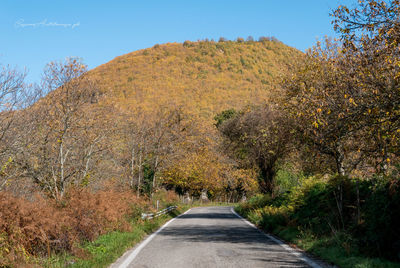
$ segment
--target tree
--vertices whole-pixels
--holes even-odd
[[[332,13],[335,30],[341,34],[347,61],[356,66],[355,75],[360,94],[357,100],[359,117],[365,133],[364,138],[365,142],[362,150],[366,156],[375,160],[382,171],[386,171],[392,157],[399,156],[400,148],[400,68],[400,1],[361,0],[355,8],[349,9],[345,6],[340,6]]]
[[[24,81],[26,74],[25,72],[21,72],[9,66],[2,66],[0,63],[0,154],[3,154],[7,149],[7,144],[3,142],[5,138],[7,132],[12,126],[14,118],[15,118],[16,110],[22,106],[23,99],[25,86]]]
[[[248,36],[246,39],[247,42],[254,42],[254,38],[252,36]]]
[[[247,193],[251,193],[256,192],[257,185],[254,172],[250,169],[240,169],[234,166],[222,155],[213,151],[204,148],[195,152],[188,152],[182,157],[173,162],[162,174],[162,181],[165,186],[170,189],[175,189],[180,195],[187,194],[191,196],[199,197],[202,192],[207,192],[209,197],[215,198],[220,197],[228,201],[237,200]]]
[[[283,114],[271,106],[266,106],[254,108],[253,110],[246,110],[232,117],[232,112],[227,111],[220,114],[219,118],[229,115],[229,119],[219,125],[219,129],[228,140],[227,146],[233,148],[233,152],[237,159],[245,160],[242,163],[243,166],[255,165],[260,170],[261,176],[260,186],[263,191],[272,193],[274,189],[274,178],[276,174],[278,161],[283,158],[290,148],[292,138],[292,134],[289,127],[290,123]]]
[[[281,102],[297,124],[295,125],[300,139],[322,154],[327,155],[333,159],[336,167],[336,171],[341,175],[347,174],[356,167],[363,160],[360,150],[360,136],[364,136],[363,128],[360,122],[363,108],[358,104],[363,92],[357,85],[356,70],[354,64],[341,49],[340,44],[326,39],[325,44],[319,43],[311,50],[305,56],[294,68],[293,74],[287,77],[282,84],[285,94]]]
[[[13,150],[14,142],[13,135],[11,134],[12,130],[15,126],[15,123],[19,108],[23,107],[23,105],[25,94],[25,88],[24,81],[26,74],[25,72],[21,72],[9,66],[2,66],[0,63],[0,166],[0,191],[9,182],[10,176],[9,172],[14,158]]]
[[[30,125],[31,132],[24,138],[24,142],[20,147],[16,161],[24,176],[29,177],[53,198],[62,199],[68,185],[84,182],[89,177],[93,157],[100,149],[99,144],[105,133],[95,131],[98,120],[98,113],[90,110],[91,104],[96,102],[97,94],[97,88],[94,82],[85,75],[87,70],[80,60],[76,58],[67,58],[65,62],[51,62],[46,66],[42,85],[42,90],[48,94],[32,106],[27,108],[24,112],[28,121],[21,125],[21,133]]]
[[[399,52],[398,39],[399,19],[398,15],[399,5],[398,1],[360,1],[359,6],[350,11],[346,6],[341,6],[333,12],[335,29],[342,34],[342,43],[326,40],[325,44],[318,43],[294,68],[293,74],[284,81],[283,86],[287,98],[282,101],[298,123],[297,129],[304,141],[313,146],[319,152],[335,159],[336,170],[340,175],[348,174],[353,170],[361,165],[371,165],[380,167],[384,172],[390,162],[390,155],[398,155],[399,149],[399,109],[400,105],[399,82]]]
[[[336,164],[336,171],[341,175],[350,175],[352,170],[371,172],[371,164],[381,171],[386,171],[391,158],[399,154],[399,109],[400,105],[399,74],[399,1],[387,1],[361,0],[358,7],[351,10],[342,5],[333,12],[335,28],[342,36],[342,43],[328,41],[323,44],[319,43],[305,55],[304,59],[295,65],[293,74],[286,79],[282,85],[286,96],[281,103],[285,104],[286,110],[295,119],[297,131],[302,139],[319,153],[330,156]],[[343,206],[342,185],[340,185],[338,195],[335,195],[340,216],[342,214]],[[358,219],[360,219],[360,202],[357,183],[357,197]]]
[[[153,111],[145,112],[141,108],[128,111],[124,111],[121,115],[123,123],[121,129],[123,135],[122,156],[121,154],[122,161],[129,171],[128,179],[130,188],[135,189],[138,196],[143,192],[143,189],[148,189],[147,193],[150,194],[157,189],[157,177],[160,173],[160,169],[165,165],[168,159],[173,158],[174,150],[176,150],[176,144],[182,136],[181,130],[182,116],[179,107],[171,107],[155,106]],[[144,174],[151,174],[151,178]]]
[[[214,119],[216,121],[215,125],[217,128],[219,127],[226,121],[237,116],[238,112],[234,109],[227,109],[229,110],[225,110],[215,116]]]
[[[385,41],[386,45],[395,47],[398,43],[400,37],[399,33],[400,21],[399,15],[400,11],[400,1],[396,0],[359,0],[357,6],[352,9],[342,5],[335,9],[332,13],[334,28],[336,31],[342,34],[342,38],[346,46],[350,47],[361,46],[366,39],[373,39],[383,41]]]

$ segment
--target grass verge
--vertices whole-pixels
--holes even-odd
[[[299,227],[289,226],[284,226],[280,225],[268,231],[285,241],[313,255],[318,257],[328,263],[336,265],[343,268],[393,268],[400,267],[400,263],[397,263],[382,259],[363,256],[359,253],[358,249],[352,246],[351,239],[348,235],[342,233],[338,233],[334,236],[318,237],[309,230],[303,229]],[[257,222],[250,212],[244,214],[242,209],[238,209],[237,205],[234,210],[253,223],[257,225]]]

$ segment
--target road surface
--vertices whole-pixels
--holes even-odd
[[[147,267],[173,268],[184,267],[244,267],[248,268],[259,267],[321,267],[303,255],[287,246],[279,244],[271,238],[256,229],[243,219],[233,212],[232,207],[201,207],[193,209],[170,222],[163,228],[129,251],[110,267],[117,267],[121,268],[130,267],[142,268]]]

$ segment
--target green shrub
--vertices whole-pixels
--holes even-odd
[[[360,180],[336,175],[328,178],[316,177],[310,177],[302,181],[300,185],[292,188],[291,192],[285,192],[273,198],[269,195],[256,195],[238,207],[237,211],[259,226],[266,230],[274,232],[280,232],[286,228],[292,228],[296,226],[299,230],[303,230],[317,237],[329,237],[335,242],[335,246],[342,248],[346,252],[360,252],[369,256],[377,256],[400,261],[400,179],[396,174],[389,177],[377,176],[368,180]]]
[[[371,185],[372,189],[372,193],[366,200],[365,204],[362,209],[364,218],[357,231],[357,233],[360,245],[363,245],[362,250],[368,254],[383,257],[394,260],[400,260],[400,181],[397,177],[383,184],[381,183],[375,185]]]
[[[268,194],[257,194],[249,199],[247,203],[249,204],[251,208],[261,208],[269,204],[272,200],[271,196]]]
[[[252,210],[247,216],[251,222],[253,222],[255,225],[260,226],[263,218],[262,213],[263,215],[262,209],[254,209],[256,210]]]
[[[129,219],[135,221],[139,219],[141,219],[142,213],[144,213],[143,205],[133,203],[131,206],[130,212],[128,216]]]
[[[289,221],[289,209],[285,207],[279,207],[267,206],[262,209],[262,219],[260,223],[261,227],[264,229],[268,231],[273,231],[280,226],[284,226],[288,225]]]

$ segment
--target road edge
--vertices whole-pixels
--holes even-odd
[[[142,241],[132,248],[128,250],[119,258],[112,264],[108,267],[113,268],[128,268],[131,263],[133,262],[136,257],[147,244],[159,233],[171,223],[176,219],[184,215],[189,212],[192,208],[189,208],[188,210],[181,214],[176,217],[173,218],[167,222],[163,225],[157,230]]]
[[[265,236],[276,243],[282,247],[290,253],[294,255],[313,268],[322,268],[324,267],[318,264],[314,261],[309,258],[306,254],[293,248],[284,242],[278,239],[277,238],[266,233],[261,230],[255,225],[246,219],[244,218],[235,211],[233,207],[231,207],[231,212],[250,226],[256,229]]]

